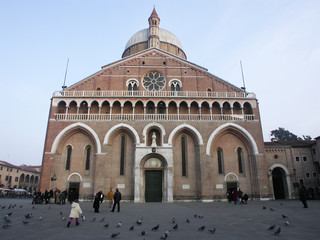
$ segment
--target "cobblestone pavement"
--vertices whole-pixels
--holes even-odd
[[[101,205],[99,213],[94,213],[91,202],[79,202],[85,216],[85,221],[80,220],[80,225],[76,226],[74,221],[68,229],[66,220],[62,220],[60,210],[67,220],[70,212],[70,204],[62,205],[51,204],[45,205],[31,205],[31,199],[6,199],[0,198],[0,219],[1,223],[0,234],[0,239],[56,239],[111,239],[111,234],[117,232],[121,233],[114,239],[159,239],[166,230],[171,230],[167,239],[188,239],[192,240],[209,239],[257,239],[261,240],[268,239],[288,239],[292,240],[299,239],[319,239],[320,231],[319,221],[320,217],[320,201],[308,201],[309,208],[304,209],[301,202],[296,200],[280,201],[249,201],[247,205],[236,205],[226,202],[202,203],[198,202],[182,203],[121,203],[121,211],[112,213],[105,202]],[[178,230],[173,230],[172,218],[176,219]],[[8,218],[12,223],[6,223],[4,217],[11,212],[13,212]],[[135,221],[143,217],[143,224],[137,225]],[[280,235],[272,235],[280,226],[281,230]],[[159,223],[159,229],[154,231],[150,230]],[[24,218],[28,213],[33,215],[31,219]],[[216,231],[212,234],[208,230],[215,227]],[[123,226],[117,228],[116,226],[120,220]],[[272,225],[276,225],[272,231],[267,229]],[[198,229],[202,226],[206,226],[203,231]],[[129,230],[130,226],[134,226],[134,231]],[[146,232],[145,236],[140,235],[142,231]],[[10,204],[16,207],[8,209]],[[289,217],[283,219],[282,214]],[[195,214],[202,217],[195,218]],[[289,226],[284,223],[290,221]],[[109,224],[108,229],[103,226]],[[38,220],[41,215],[42,221]],[[29,221],[25,225],[24,221]],[[186,219],[190,220],[189,224]]]

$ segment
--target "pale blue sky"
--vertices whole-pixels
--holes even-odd
[[[239,61],[242,60],[247,90],[256,93],[259,102],[264,141],[270,141],[270,131],[282,127],[300,136],[305,135],[316,137],[320,135],[318,124],[320,119],[319,107],[320,71],[320,0],[228,0],[217,0],[171,1],[167,0],[107,1],[56,0],[52,1],[28,1],[2,0],[0,4],[0,65],[1,95],[2,111],[0,121],[1,126],[0,159],[15,164],[41,164],[50,100],[55,90],[60,90],[63,83],[67,59],[70,58],[67,80],[68,86],[100,70],[102,66],[120,59],[127,41],[136,32],[149,26],[147,20],[151,13],[154,4],[161,20],[160,27],[168,30],[176,35],[181,41],[189,61],[204,67],[211,73],[237,86],[242,87],[242,81]]]

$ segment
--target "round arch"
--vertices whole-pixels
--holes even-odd
[[[225,123],[213,131],[208,140],[206,148],[206,154],[209,155],[210,155],[210,148],[213,140],[217,135],[218,133],[227,128],[234,128],[238,130],[244,134],[248,139],[251,145],[253,152],[254,155],[259,154],[258,148],[256,143],[252,136],[247,130],[240,126],[234,123]]]
[[[68,177],[67,179],[69,183],[72,179],[71,179],[75,174],[79,179],[81,183],[82,181],[82,177],[79,173],[75,172],[73,173],[71,173]]]
[[[200,133],[197,129],[192,126],[188,124],[182,124],[173,129],[169,136],[168,140],[168,144],[171,145],[172,145],[172,141],[175,134],[182,129],[185,128],[190,130],[197,136],[198,142],[199,145],[203,145],[204,144],[203,141],[202,137]]]
[[[281,191],[284,196],[282,197],[291,199],[291,192],[290,185],[291,187],[290,178],[290,174],[288,170],[284,165],[280,164],[273,164],[269,169],[269,175],[268,173],[269,181],[272,191],[272,193],[275,199],[276,199],[276,195],[278,195],[279,194],[279,184],[282,185],[281,188],[282,188]],[[277,184],[278,186],[275,186],[275,184],[273,177],[274,177],[274,170],[279,170],[285,174],[281,176],[282,180],[281,182]]]
[[[93,137],[95,141],[97,148],[97,153],[100,154],[101,154],[101,144],[99,139],[98,136],[94,130],[85,124],[79,122],[77,123],[72,124],[65,128],[61,131],[60,132],[55,139],[52,145],[51,152],[52,153],[56,153],[57,148],[60,141],[63,136],[68,132],[73,129],[77,128],[81,128],[89,132]]]
[[[121,124],[118,124],[114,126],[110,129],[109,130],[105,136],[103,144],[109,144],[109,139],[112,133],[116,130],[120,128],[125,128],[132,132],[133,136],[134,134],[135,142],[136,144],[140,144],[140,140],[139,136],[137,132],[133,127],[129,125],[124,123],[119,123]]]

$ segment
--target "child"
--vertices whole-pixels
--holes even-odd
[[[75,217],[76,220],[76,226],[80,225],[79,224],[79,216],[82,215],[82,211],[78,202],[78,199],[77,199],[72,203],[71,207],[71,211],[69,216],[70,218],[68,222],[67,226],[68,228]]]

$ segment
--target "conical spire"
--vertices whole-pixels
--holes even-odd
[[[155,9],[155,6],[150,16],[150,18],[154,17],[159,18],[157,13]]]

